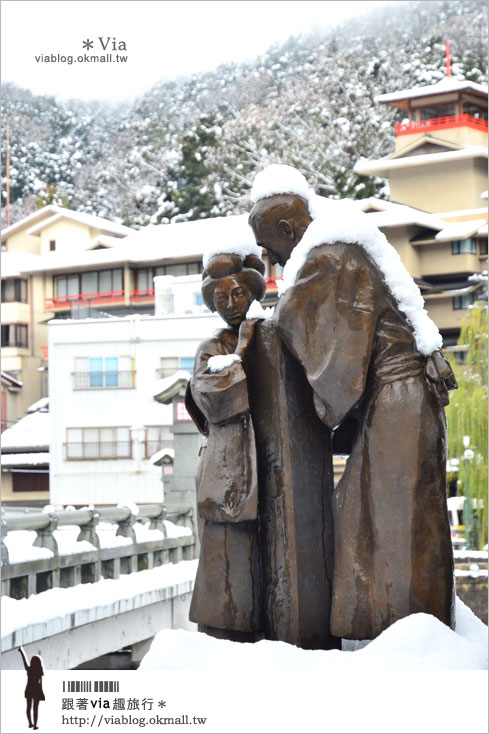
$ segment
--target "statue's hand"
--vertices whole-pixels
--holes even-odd
[[[245,355],[247,349],[253,337],[254,332],[256,324],[260,319],[245,319],[241,324],[239,329],[239,333],[238,342],[235,353],[239,355],[243,359]]]

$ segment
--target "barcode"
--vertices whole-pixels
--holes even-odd
[[[119,692],[119,681],[85,681],[79,680],[73,681],[63,681],[63,692],[72,692],[77,693],[94,692]]]

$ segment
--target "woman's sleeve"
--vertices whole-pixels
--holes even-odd
[[[225,354],[224,350],[218,340],[214,338],[203,342],[198,349],[195,361],[194,373],[190,383],[191,395],[197,406],[208,421],[215,424],[225,423],[249,412],[249,405],[246,375],[240,362],[235,361],[229,366],[218,372],[211,372],[208,367],[208,361],[210,357]]]
[[[331,428],[337,427],[364,394],[378,314],[374,275],[359,247],[340,244],[323,245],[313,250],[300,271],[295,285],[291,286],[280,299],[275,318],[279,332],[288,349],[303,366],[308,380],[314,391],[314,401],[319,417]]]

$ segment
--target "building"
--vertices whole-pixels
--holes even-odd
[[[106,505],[129,501],[139,503],[164,501],[164,476],[159,459],[173,448],[173,409],[171,405],[162,405],[154,397],[158,381],[171,375],[179,369],[191,371],[197,346],[204,336],[212,333],[220,322],[219,318],[195,305],[192,313],[181,312],[158,316],[141,314],[73,320],[54,319],[49,324],[49,347],[50,359],[49,388],[52,413],[50,479],[50,499],[54,505]],[[173,300],[184,305],[191,302],[194,290],[200,287],[201,277],[197,275],[185,277],[188,301],[178,291],[183,285],[176,285]],[[182,399],[175,410],[176,421],[189,421]]]
[[[405,265],[420,287],[428,312],[442,333],[445,348],[454,349],[459,335],[461,322],[481,290],[482,284],[469,279],[473,274],[486,269],[487,257],[487,88],[477,84],[448,77],[435,84],[378,96],[375,101],[406,111],[407,118],[396,126],[396,144],[393,153],[377,161],[360,160],[354,170],[361,175],[373,175],[389,179],[390,201],[386,202],[373,198],[358,203],[398,250]]]
[[[1,460],[2,501],[10,506],[43,506],[49,503],[50,423],[49,403],[46,397],[29,407],[26,416],[2,433]]]
[[[23,384],[16,401],[7,405],[7,423],[11,425],[24,416],[28,406],[47,394],[47,382],[45,373],[47,364],[47,322],[54,314],[52,299],[56,281],[44,274],[41,263],[48,264],[53,260],[75,261],[81,252],[96,252],[101,249],[110,250],[119,239],[125,237],[134,230],[99,217],[78,213],[58,206],[48,205],[8,227],[1,232],[2,252],[1,288],[2,314],[1,320],[2,369]],[[100,274],[100,287],[106,288],[105,276]],[[118,284],[111,282],[110,290]],[[69,280],[69,288],[74,287]]]

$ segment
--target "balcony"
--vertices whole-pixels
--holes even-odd
[[[124,290],[115,291],[59,296],[45,299],[45,306],[46,310],[66,309],[70,308],[72,304],[79,306],[100,305],[109,305],[115,303],[120,303],[124,301],[125,295]]]
[[[151,302],[154,301],[155,295],[155,289],[147,289],[145,290],[135,290],[131,291],[130,295],[130,299],[131,303]]]
[[[65,460],[70,461],[100,460],[121,459],[128,459],[132,458],[132,446],[131,441],[105,441],[101,442],[70,442],[64,444],[65,450]]]
[[[100,389],[124,389],[135,388],[135,371],[130,370],[126,371],[100,371],[76,372],[72,373],[72,382],[74,390]]]
[[[451,129],[459,127],[467,127],[488,133],[488,121],[483,119],[474,117],[466,113],[461,114],[424,120],[396,124],[396,136],[412,134],[423,132],[436,132],[445,129]]]

